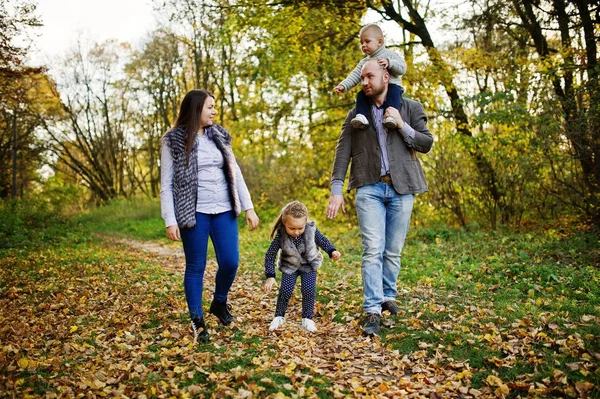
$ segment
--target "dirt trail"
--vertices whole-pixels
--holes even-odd
[[[281,351],[275,355],[265,354],[259,358],[265,371],[280,370],[296,379],[318,379],[320,375],[335,382],[329,389],[332,397],[340,397],[349,391],[355,396],[390,398],[471,398],[492,397],[469,387],[469,378],[464,378],[469,369],[467,365],[446,360],[441,365],[440,359],[428,357],[425,350],[413,352],[408,356],[385,347],[377,337],[373,339],[360,335],[359,319],[347,320],[343,323],[335,322],[322,306],[315,319],[319,331],[314,334],[307,333],[299,327],[301,318],[299,293],[292,299],[286,318],[287,322],[277,332],[269,332],[267,328],[273,315],[276,293],[266,295],[262,289],[261,278],[255,270],[249,270],[241,266],[231,291],[230,296],[239,329],[243,329],[247,336],[259,336],[264,345],[269,344]],[[127,246],[135,251],[142,251],[151,256],[169,272],[183,275],[185,262],[182,248],[153,242],[143,242],[127,239],[102,236],[103,240]],[[228,345],[236,344],[228,339],[220,326],[215,326],[215,319],[210,315],[207,322],[212,323],[211,342]],[[209,260],[206,271],[205,282],[206,295],[212,295],[216,262]],[[387,341],[404,338],[387,335]],[[385,316],[386,323],[393,323],[389,316]],[[244,347],[240,347],[240,353],[244,352]],[[226,396],[235,392],[225,392]]]

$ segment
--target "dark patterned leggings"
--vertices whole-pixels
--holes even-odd
[[[306,272],[296,271],[295,273],[289,274],[282,273],[280,287],[277,302],[275,316],[284,317],[290,300],[294,290],[298,276],[300,276],[301,282],[302,304],[302,318],[312,319],[314,315],[315,300],[316,294],[316,285],[317,273],[316,271]]]

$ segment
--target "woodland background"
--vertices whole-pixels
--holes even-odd
[[[86,206],[140,195],[156,198],[159,192],[160,138],[173,123],[181,97],[191,88],[205,88],[216,94],[219,121],[234,135],[234,148],[258,209],[277,209],[288,199],[300,199],[323,208],[328,195],[332,157],[341,124],[352,104],[355,91],[338,98],[332,90],[362,58],[356,35],[368,10],[377,22],[389,21],[399,28],[386,38],[388,47],[403,54],[407,62],[406,95],[424,103],[436,142],[431,153],[421,157],[431,191],[418,202],[414,222],[464,226],[472,223],[493,228],[502,225],[510,227],[567,216],[599,217],[600,164],[600,98],[598,55],[599,6],[590,0],[469,1],[453,6],[447,2],[310,0],[269,2],[257,1],[180,0],[156,1],[154,6],[164,22],[138,46],[112,41],[97,43],[82,40],[52,66],[52,77],[45,68],[27,66],[27,41],[13,39],[34,35],[36,26],[42,23],[36,14],[34,1],[3,2],[1,10],[0,79],[0,198],[44,196],[53,206],[81,210]]]

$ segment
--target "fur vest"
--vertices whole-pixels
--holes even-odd
[[[198,184],[198,141],[195,142],[189,157],[189,165],[185,147],[185,130],[179,126],[167,132],[164,138],[168,143],[173,159],[173,194],[175,215],[179,228],[193,228],[196,223],[196,208]],[[224,162],[223,168],[228,187],[230,202],[236,217],[240,215],[241,207],[236,182],[235,158],[231,146],[231,136],[225,128],[217,124],[205,128],[204,132],[215,144],[223,156]]]
[[[299,271],[304,272],[316,271],[322,264],[323,258],[315,241],[315,235],[316,227],[315,222],[308,222],[304,231],[302,240],[298,246],[293,243],[292,239],[287,233],[284,225],[280,226],[278,230],[280,241],[281,252],[279,258],[279,268],[282,273],[289,274]]]

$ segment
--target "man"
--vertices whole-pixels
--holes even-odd
[[[336,148],[331,182],[332,190],[327,209],[327,218],[334,218],[340,208],[345,213],[342,189],[349,163],[352,161],[348,189],[356,189],[356,208],[363,246],[362,265],[363,295],[363,308],[366,315],[363,325],[363,333],[370,336],[379,335],[381,314],[384,309],[395,315],[400,310],[395,301],[397,290],[396,282],[400,268],[401,252],[408,229],[415,195],[427,191],[426,181],[420,164],[416,156],[417,152],[427,153],[432,148],[433,138],[426,125],[427,119],[422,105],[415,101],[403,98],[400,110],[390,107],[383,109],[388,90],[389,73],[374,60],[365,63],[361,71],[362,87],[371,104],[370,122],[366,130],[354,128],[350,122],[355,116],[355,109],[350,111],[344,123]],[[396,121],[397,128],[390,129],[385,128],[382,121],[389,117]]]

